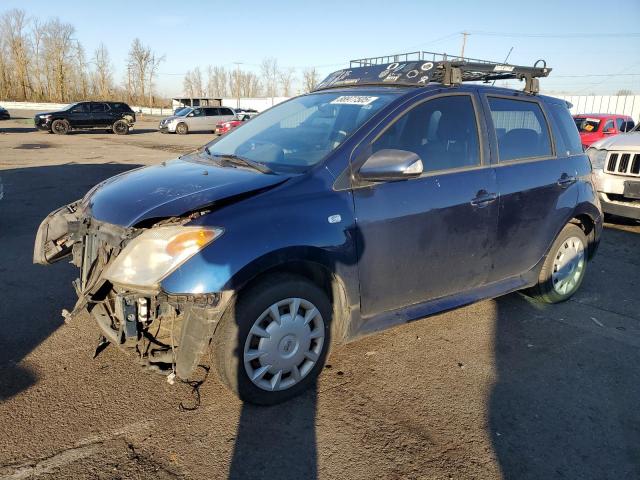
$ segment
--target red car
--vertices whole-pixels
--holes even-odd
[[[218,136],[224,134],[237,127],[241,125],[246,120],[232,120],[228,121],[217,122],[215,132]]]
[[[634,126],[634,122],[632,118],[626,115],[610,114],[580,114],[573,117],[581,137],[581,142],[584,148],[588,148],[591,144],[603,138],[631,130]]]

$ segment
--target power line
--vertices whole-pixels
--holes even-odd
[[[524,33],[502,32],[474,31],[468,32],[475,35],[486,36],[511,37],[536,38],[592,38],[615,37],[640,37],[640,33],[635,32],[619,33],[621,32],[607,33],[588,33],[582,32],[558,34],[548,33]]]

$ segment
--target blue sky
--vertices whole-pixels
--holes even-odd
[[[43,19],[55,16],[75,26],[77,39],[84,45],[89,55],[101,41],[107,45],[120,81],[129,45],[136,36],[158,53],[167,55],[157,83],[159,91],[168,95],[182,93],[182,73],[196,66],[223,65],[232,68],[234,62],[244,62],[243,68],[258,71],[263,57],[276,56],[280,65],[294,67],[299,71],[307,66],[316,66],[323,75],[347,65],[348,59],[421,50],[459,54],[462,42],[461,31],[470,31],[465,52],[469,57],[503,60],[510,48],[514,47],[509,62],[529,65],[543,57],[554,70],[550,78],[541,80],[543,91],[611,94],[624,87],[640,94],[640,1],[633,0],[612,6],[600,1],[569,2],[540,0],[536,2],[493,1],[483,2],[462,0],[442,2],[396,0],[357,2],[327,0],[320,2],[286,1],[210,1],[116,0],[100,1],[0,0],[0,12],[10,8],[22,8],[31,16]],[[585,75],[619,74],[613,77]],[[622,33],[636,36],[611,36]]]

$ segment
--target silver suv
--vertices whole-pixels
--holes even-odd
[[[231,108],[225,107],[208,107],[186,107],[177,111],[174,115],[163,119],[159,124],[158,128],[161,133],[176,133],[184,135],[193,132],[200,131],[215,132],[217,122],[237,119],[237,115]]]
[[[600,140],[591,145],[587,152],[592,164],[603,212],[640,220],[640,123],[633,131]]]

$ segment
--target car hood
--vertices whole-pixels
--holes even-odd
[[[179,118],[187,118],[183,116],[179,116],[173,115],[168,117],[167,117],[162,120],[162,122],[167,123],[171,121],[175,120]]]
[[[640,151],[640,132],[629,132],[627,133],[619,134],[614,136],[605,138],[591,145],[593,148],[611,150]]]
[[[189,212],[211,206],[217,202],[241,195],[253,194],[275,186],[286,181],[289,177],[285,175],[261,173],[250,169],[218,166],[210,162],[208,155],[195,153],[181,158],[153,166],[136,169],[113,177],[95,186],[83,199],[83,207],[91,217],[104,222],[129,227],[134,226],[145,220],[165,218],[184,215]]]

